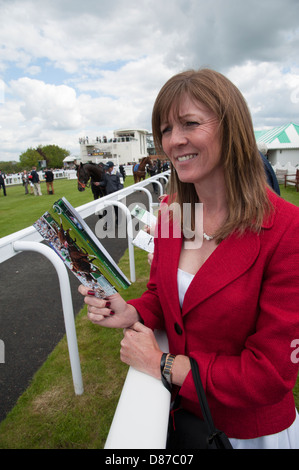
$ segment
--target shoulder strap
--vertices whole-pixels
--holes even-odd
[[[213,434],[216,430],[213,421],[206,397],[201,380],[200,376],[197,362],[194,358],[190,357],[191,368],[196,389],[202,413],[209,430],[209,434]]]
[[[213,446],[214,445],[218,448],[232,449],[230,442],[225,433],[216,429],[214,424],[207,400],[201,380],[200,376],[197,362],[194,358],[190,357],[191,368],[196,389],[200,405],[204,420],[208,428],[209,437],[208,438],[208,443]]]

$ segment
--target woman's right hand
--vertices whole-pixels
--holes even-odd
[[[89,289],[81,284],[78,289],[80,293],[84,296],[84,301],[88,307],[87,316],[92,323],[111,328],[127,328],[134,324],[136,321],[140,321],[140,316],[134,307],[126,303],[124,299],[117,293],[110,296],[106,299],[102,299],[95,297]]]

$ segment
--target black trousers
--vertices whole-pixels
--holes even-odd
[[[6,192],[5,183],[0,183],[0,189],[2,185],[3,189],[3,193],[5,197],[6,196]]]

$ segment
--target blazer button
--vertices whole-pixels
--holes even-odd
[[[178,335],[182,335],[183,331],[179,324],[176,322],[174,325],[175,330]]]

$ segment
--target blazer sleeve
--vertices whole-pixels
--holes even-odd
[[[277,228],[281,232],[276,244],[268,256],[264,271],[256,313],[257,317],[255,330],[248,336],[243,349],[239,355],[227,355],[223,352],[217,352],[209,353],[201,351],[192,351],[190,355],[197,360],[203,384],[207,394],[213,402],[229,407],[243,408],[265,406],[281,402],[284,398],[294,387],[298,374],[298,362],[292,360],[292,351],[291,344],[293,340],[299,337],[299,244],[298,240],[299,226],[298,213],[296,219],[283,228]],[[180,393],[185,399],[197,402],[196,392],[190,372],[181,388]]]
[[[157,238],[155,237],[154,257],[151,265],[150,276],[149,281],[147,285],[147,289],[140,298],[136,299],[129,300],[127,303],[132,305],[136,308],[144,323],[148,327],[152,329],[157,329],[164,330],[165,328],[164,317],[163,312],[159,298],[159,295],[157,287],[158,280],[157,279],[158,274],[157,269],[159,261],[159,244]]]

